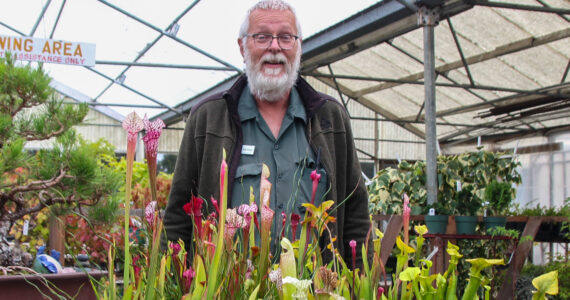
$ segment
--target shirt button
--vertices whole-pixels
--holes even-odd
[[[279,148],[279,144],[275,144],[274,147],[275,150],[278,150]]]
[[[278,209],[283,209],[283,204],[282,203],[278,205]]]

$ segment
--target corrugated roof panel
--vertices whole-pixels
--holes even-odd
[[[417,103],[419,99],[410,96],[399,93],[396,90],[390,89],[388,90],[384,90],[367,95],[366,97],[371,100],[377,105],[384,109],[389,111],[398,116],[406,116],[414,114],[418,112],[422,102]],[[416,94],[420,94],[420,90],[415,88]]]
[[[518,89],[522,90],[531,89],[535,89],[541,87],[532,78],[531,74],[526,74],[517,70],[510,65],[504,62],[500,58],[489,60],[476,64],[470,65],[470,69],[473,73],[474,80],[479,84],[483,85]]]
[[[504,62],[520,73],[524,74],[539,86],[543,87],[560,83],[561,78],[564,73],[566,66],[570,57],[566,56],[550,47],[549,45],[544,45],[507,55],[501,58]],[[568,43],[570,49],[570,39],[566,39]]]
[[[518,26],[508,21],[501,15],[491,8],[485,7],[476,7],[452,18],[453,25],[457,32],[467,40],[485,51],[489,51],[494,49],[511,41],[519,40],[531,36],[527,32]],[[467,53],[467,56],[472,55]]]

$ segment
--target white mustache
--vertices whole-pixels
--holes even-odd
[[[261,58],[260,62],[263,63],[281,63],[285,64],[287,63],[287,59],[284,54],[280,53],[276,54],[268,53]]]

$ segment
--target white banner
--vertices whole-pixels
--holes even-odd
[[[12,53],[15,58],[19,60],[35,61],[39,62],[86,66],[95,66],[95,44],[46,39],[20,36],[20,37],[0,35],[0,57],[5,57],[6,52]]]

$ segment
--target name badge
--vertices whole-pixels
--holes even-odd
[[[242,148],[241,154],[244,155],[254,155],[255,145],[243,145]]]

